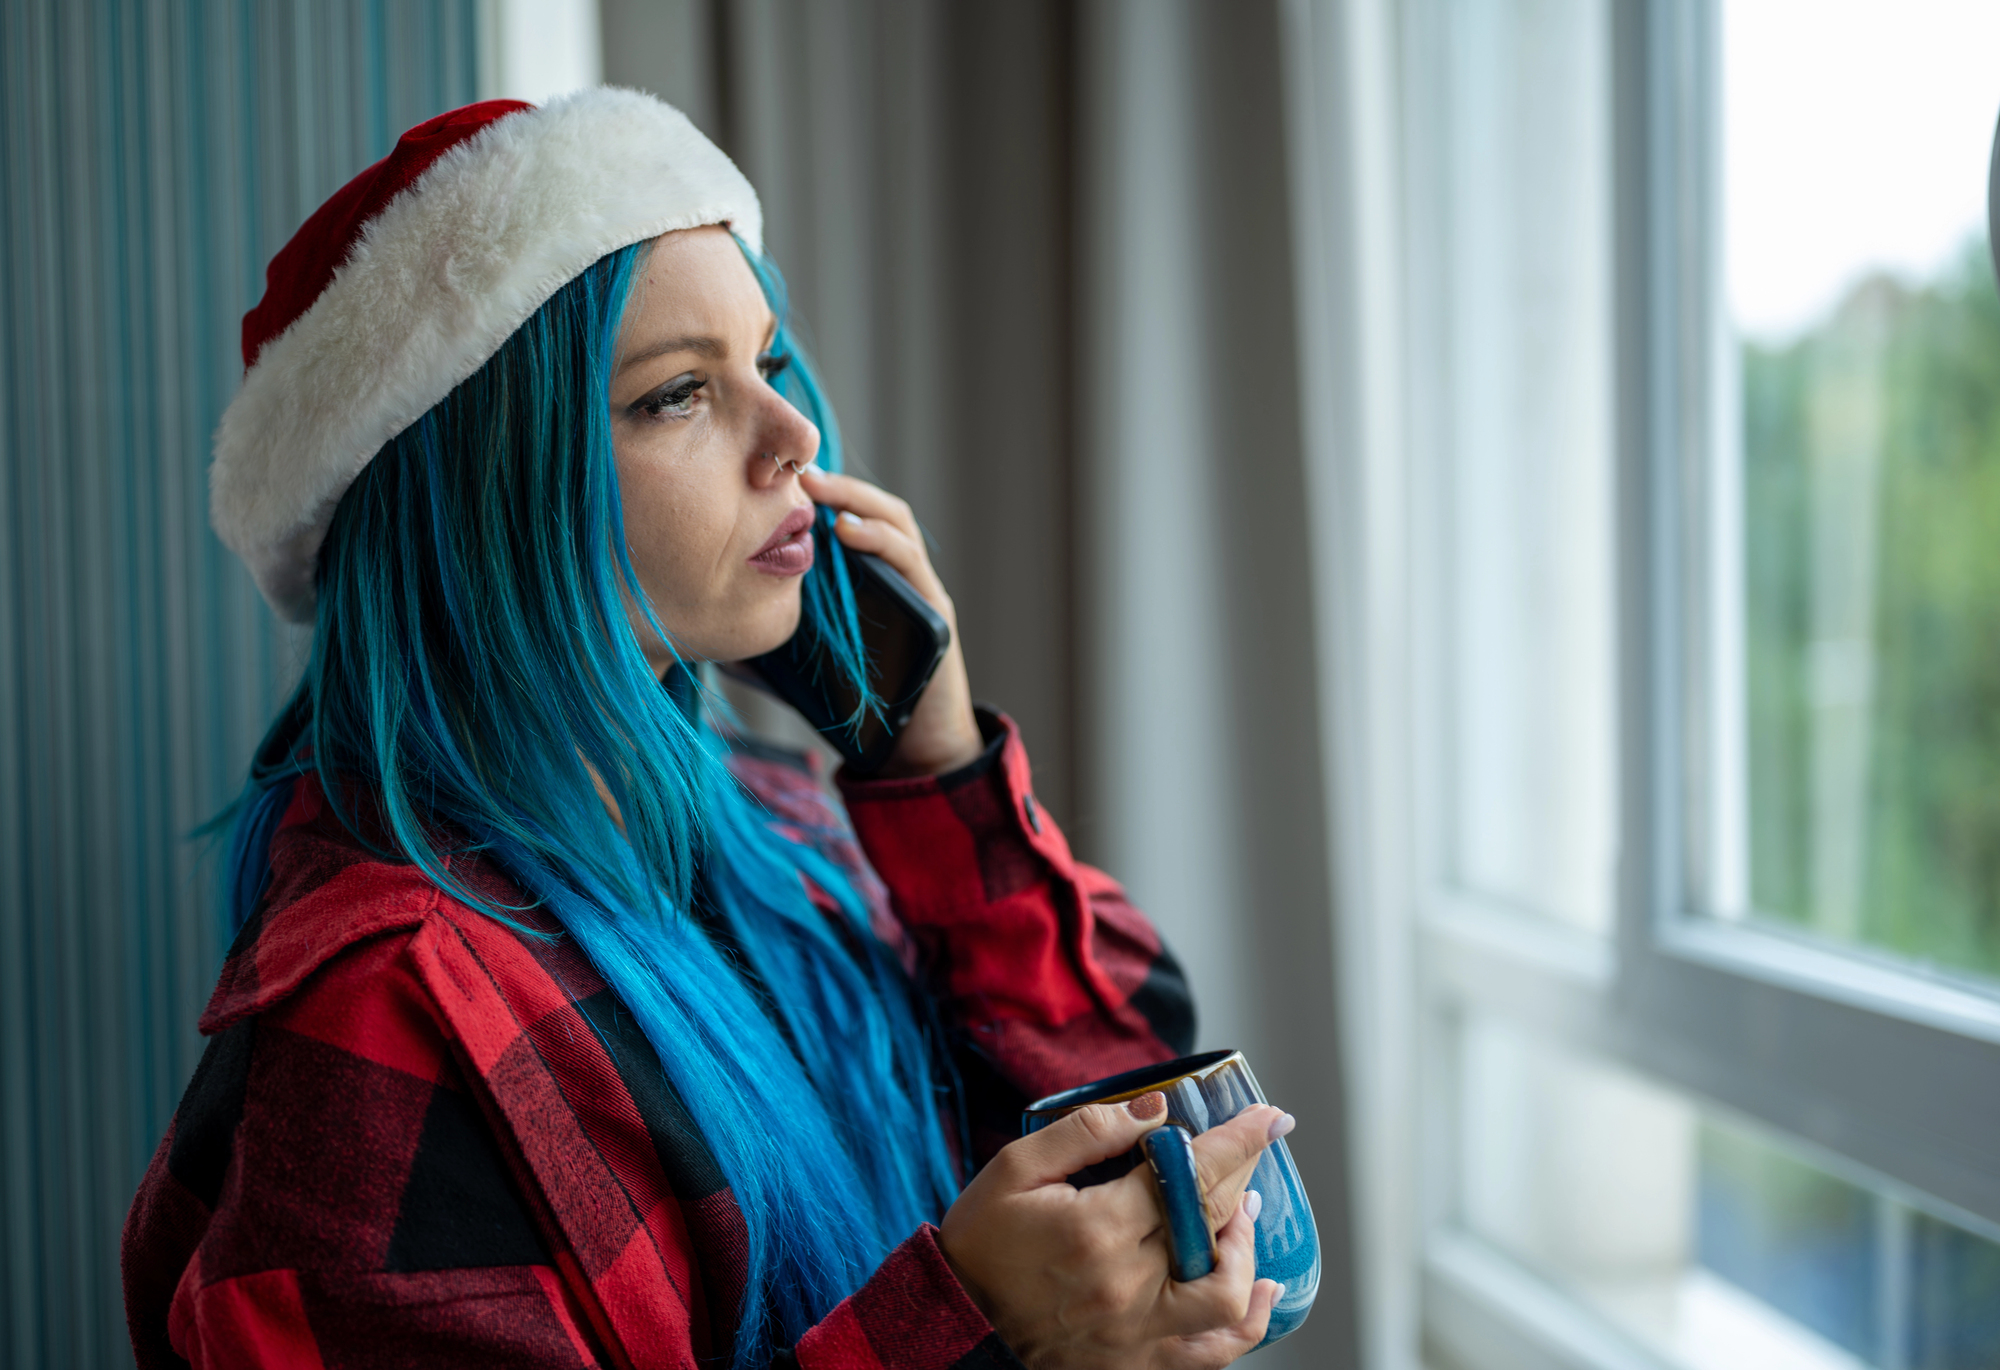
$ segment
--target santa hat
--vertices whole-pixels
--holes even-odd
[[[731,161],[674,108],[642,93],[600,87],[537,106],[493,100],[450,111],[408,131],[388,156],[356,177],[316,211],[271,261],[264,298],[243,320],[244,382],[217,429],[211,473],[211,520],[220,538],[247,564],[266,599],[283,618],[304,623],[314,616],[314,562],[337,502],[375,453],[475,372],[557,290],[611,251],[675,230],[725,223],[754,249],[761,247],[761,212],[755,192]]]

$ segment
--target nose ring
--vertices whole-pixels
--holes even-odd
[[[765,452],[759,455],[770,458],[775,464],[779,472],[789,472],[796,475],[803,471],[803,464],[795,460],[780,459],[774,452]]]

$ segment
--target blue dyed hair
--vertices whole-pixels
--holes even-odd
[[[732,1187],[748,1229],[748,1280],[734,1353],[737,1366],[762,1366],[863,1282],[894,1244],[949,1205],[958,1183],[941,1127],[924,1001],[870,930],[866,909],[841,871],[815,851],[787,839],[729,773],[694,689],[679,702],[652,673],[625,607],[647,602],[626,555],[607,394],[637,246],[608,255],[557,293],[479,371],[381,450],[340,501],[320,557],[316,630],[306,678],[263,747],[232,829],[227,890],[233,930],[247,920],[269,877],[269,843],[299,773],[316,770],[330,803],[358,836],[365,828],[345,806],[356,788],[368,794],[391,857],[412,862],[446,893],[509,923],[516,910],[484,903],[451,875],[449,856],[475,850],[500,864],[575,940],[641,1025]],[[852,595],[823,510],[817,558],[804,583],[804,630],[820,635],[840,671],[865,679]],[[822,432],[821,463],[838,470],[838,432],[811,369],[794,344],[776,271],[746,253],[782,323],[773,350],[793,357],[778,383]],[[836,920],[810,902],[802,876],[838,901]],[[705,890],[715,935],[693,913],[697,889]],[[594,787],[593,772],[618,805],[622,832]]]

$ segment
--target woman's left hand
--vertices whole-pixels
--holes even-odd
[[[850,549],[879,556],[902,576],[941,614],[951,629],[951,643],[881,774],[885,776],[937,775],[957,769],[977,759],[985,745],[974,716],[954,606],[930,562],[925,542],[908,503],[866,481],[806,466],[799,476],[803,489],[814,502],[839,511],[835,534]]]

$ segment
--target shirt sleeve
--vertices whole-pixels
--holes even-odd
[[[838,780],[860,845],[888,889],[894,910],[919,947],[927,982],[944,1015],[967,1100],[975,1159],[982,1161],[1019,1132],[1019,1110],[1036,1097],[1191,1052],[1195,1018],[1184,975],[1149,921],[1131,905],[1117,881],[1074,858],[1061,831],[1034,797],[1029,762],[1015,725],[1002,714],[980,711],[988,748],[974,764],[940,777],[864,781],[843,770]]]
[[[1021,1370],[1021,1363],[965,1292],[938,1246],[936,1227],[926,1225],[889,1255],[864,1286],[807,1333],[793,1351],[776,1357],[773,1370],[796,1366],[800,1370]]]

